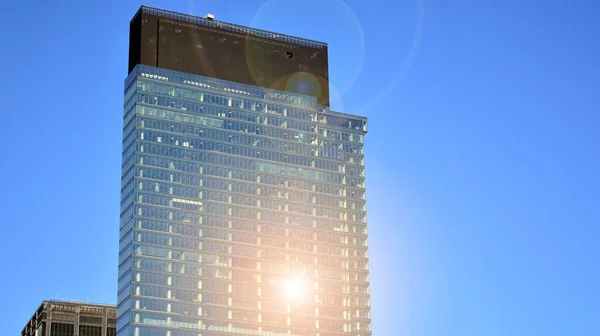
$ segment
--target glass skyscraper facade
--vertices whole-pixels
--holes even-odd
[[[262,335],[268,336],[301,335],[371,335],[364,156],[363,145],[367,127],[367,118],[331,111],[328,107],[318,105],[315,97],[138,64],[132,70],[125,82],[119,261],[117,334],[121,336]]]

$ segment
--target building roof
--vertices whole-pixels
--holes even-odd
[[[147,6],[142,6],[131,21],[141,13],[153,15],[164,18],[167,18],[191,23],[225,30],[238,33],[252,35],[293,44],[318,48],[326,47],[327,43],[288,35],[259,29],[220,21],[209,18],[202,17],[179,13],[167,10],[155,8]]]

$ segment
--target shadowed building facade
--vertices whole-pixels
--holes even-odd
[[[367,118],[331,111],[328,106],[326,44],[202,18],[142,6],[131,22],[129,75],[125,81],[117,330],[119,336],[256,335],[280,336],[289,335],[371,335],[364,158],[363,144],[367,128]],[[259,44],[261,52],[243,51]],[[219,63],[224,54],[229,61]]]
[[[317,104],[329,106],[329,94],[327,44],[319,42],[198,17],[157,9],[143,7],[134,17],[130,24],[129,72],[133,71],[137,64],[141,64],[240,83],[313,96],[317,97]]]

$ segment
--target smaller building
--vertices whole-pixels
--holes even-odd
[[[116,336],[116,305],[98,304],[83,302],[56,300],[44,300],[33,315],[21,332],[21,336]]]

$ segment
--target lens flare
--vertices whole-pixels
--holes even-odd
[[[298,27],[309,25],[322,32],[330,32],[345,31],[335,39],[336,34],[323,33],[324,41],[338,46],[343,45],[345,49],[337,48],[329,49],[331,60],[333,55],[335,59],[344,58],[343,67],[343,72],[339,72],[335,80],[339,93],[343,94],[353,86],[362,70],[365,59],[365,39],[362,26],[353,9],[343,0],[304,0],[300,8],[295,8],[296,15],[287,18],[288,25]],[[266,0],[257,10],[249,24],[254,27],[267,26],[283,13],[288,11],[288,2],[284,0]],[[337,67],[336,62],[329,65],[331,71]],[[294,29],[290,28],[290,35],[299,35],[303,37],[310,37],[292,33]],[[335,21],[335,27],[330,26]]]
[[[282,285],[282,289],[283,295],[287,300],[291,300],[298,301],[303,299],[307,294],[307,284],[304,280],[297,277],[288,277],[283,280]]]

